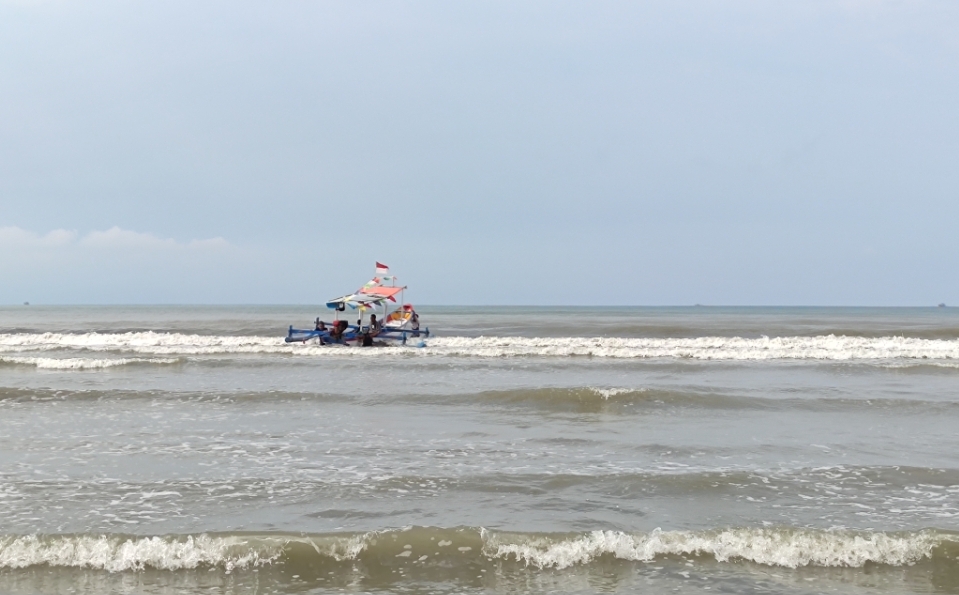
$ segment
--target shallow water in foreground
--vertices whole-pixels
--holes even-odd
[[[693,308],[421,308],[422,320],[434,333],[425,347],[347,349],[283,343],[284,328],[310,322],[317,311],[300,307],[30,307],[0,309],[0,593],[154,593],[513,592],[959,593],[959,311],[946,309]]]

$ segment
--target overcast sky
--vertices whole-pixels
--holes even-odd
[[[910,305],[959,304],[959,1],[671,1],[652,2],[478,1],[396,2],[0,1],[0,303],[318,303],[356,288],[372,274],[375,259],[390,265],[416,302],[435,304],[701,304]]]

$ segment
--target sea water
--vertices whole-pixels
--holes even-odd
[[[306,328],[320,311],[312,307],[19,307],[0,307],[0,593],[505,593],[528,592],[591,593],[959,593],[959,309],[690,308],[420,308],[422,326],[431,328],[425,347],[340,348],[282,341],[288,324]]]

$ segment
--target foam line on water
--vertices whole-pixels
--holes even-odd
[[[437,337],[429,339],[427,350],[408,347],[391,347],[364,349],[319,346],[314,343],[286,344],[281,337],[192,335],[175,333],[133,332],[129,333],[86,333],[0,334],[0,353],[14,353],[71,350],[166,355],[271,354],[344,357],[377,357],[388,354],[416,357],[446,356],[463,357],[587,357],[754,361],[763,360],[914,360],[959,361],[959,340],[925,339],[902,337],[863,337],[837,336],[752,338],[732,337],[665,338],[497,337]]]
[[[813,337],[744,338],[738,337],[660,338],[552,338],[442,337],[431,341],[431,348],[451,354],[493,357],[514,356],[579,356],[621,358],[654,358],[708,360],[839,360],[926,359],[959,359],[959,341],[918,339],[898,337],[869,338],[855,337],[819,336]]]
[[[743,561],[768,566],[789,568],[810,567],[862,567],[868,564],[902,567],[937,558],[953,560],[959,539],[955,534],[929,530],[898,533],[788,528],[739,528],[704,531],[666,531],[658,529],[645,533],[600,531],[578,534],[539,534],[498,532],[479,528],[452,529],[421,527],[350,534],[290,535],[201,534],[196,536],[30,535],[0,537],[0,569],[16,569],[42,565],[96,569],[117,572],[150,568],[173,570],[217,567],[229,570],[269,565],[287,565],[292,567],[360,561],[368,566],[426,562],[446,567],[507,562],[531,569],[559,569],[587,565],[606,557],[629,562],[650,562],[665,556],[694,556],[720,563]]]
[[[206,535],[178,537],[136,537],[80,535],[43,537],[34,535],[0,538],[0,568],[16,569],[39,565],[100,569],[114,572],[152,568],[167,570],[193,569],[202,566],[217,566],[229,569],[269,564],[277,560],[283,553],[284,541],[261,538],[252,543],[246,538],[235,536],[212,536]]]
[[[658,529],[646,534],[630,534],[614,531],[595,531],[585,535],[566,539],[547,537],[525,538],[507,535],[490,537],[485,547],[491,557],[504,558],[512,557],[530,566],[564,568],[588,563],[606,555],[624,560],[649,561],[665,555],[688,555],[713,557],[720,562],[743,560],[763,565],[793,568],[805,566],[832,567],[861,567],[868,563],[898,566],[909,565],[932,556],[933,551],[942,541],[942,537],[926,532],[899,535],[875,532],[861,533],[837,531],[754,529],[734,529],[712,532],[663,531]]]
[[[106,359],[84,358],[58,358],[36,357],[0,357],[0,364],[33,366],[39,369],[68,370],[102,369],[128,365],[147,364],[165,365],[178,363],[180,358],[120,358]]]
[[[122,333],[38,333],[0,334],[0,352],[14,352],[64,350],[78,350],[100,352],[112,351],[157,354],[209,354],[291,352],[291,347],[283,342],[282,338],[251,336],[215,336],[174,333],[160,333],[149,331]]]

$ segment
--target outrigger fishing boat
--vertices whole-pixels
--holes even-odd
[[[403,299],[406,286],[396,286],[396,276],[388,275],[389,269],[386,265],[376,262],[376,276],[355,292],[328,301],[325,306],[334,311],[334,320],[327,322],[317,318],[313,330],[289,328],[286,343],[315,341],[323,345],[338,345],[407,344],[408,340],[418,338],[417,346],[426,346],[422,339],[430,336],[429,329],[420,330],[419,318],[412,304],[404,303]],[[339,318],[348,309],[358,311],[358,319],[355,325]],[[370,313],[369,323],[364,324],[364,316],[369,309]],[[380,319],[376,321],[376,311],[382,307]],[[390,303],[400,304],[390,312]]]

